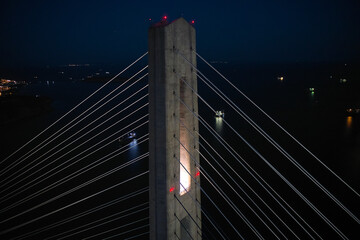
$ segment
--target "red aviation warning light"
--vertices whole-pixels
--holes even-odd
[[[168,16],[166,15],[164,15],[161,20],[162,25],[163,24],[167,24],[168,23],[167,18],[168,20]]]
[[[175,187],[171,187],[169,190],[170,193],[174,191],[175,189]]]
[[[201,176],[200,175],[200,171],[197,171],[195,175],[195,177]]]
[[[193,25],[195,24],[195,20],[191,20],[190,24],[191,22],[191,25]]]

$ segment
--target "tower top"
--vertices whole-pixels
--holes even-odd
[[[182,17],[176,19],[170,22],[169,20],[168,22],[168,17],[166,16],[164,16],[161,21],[153,24],[150,28],[164,27],[172,24],[177,24],[181,23],[182,24],[186,23],[193,27],[191,23],[186,20]]]

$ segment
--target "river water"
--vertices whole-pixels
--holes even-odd
[[[293,64],[253,65],[247,64],[223,63],[214,65],[249,97],[339,176],[359,193],[360,189],[360,114],[350,114],[346,109],[353,108],[360,108],[360,66],[351,64]],[[311,201],[331,219],[348,236],[355,239],[359,234],[359,226],[332,202],[328,200],[308,179],[272,147],[228,106],[199,80],[199,93],[212,106],[217,110],[225,110],[224,120],[217,117],[199,100],[199,112],[216,131],[265,179],[278,191],[283,193],[288,202],[301,213],[306,213],[307,219],[312,226],[317,226],[324,240],[334,236],[334,232],[315,214],[298,197],[269,167],[263,160],[254,154],[238,136],[226,125],[225,120],[267,160],[274,166]],[[2,137],[1,144],[2,148],[1,153],[2,159],[34,136],[99,87],[102,83],[82,81],[80,79],[96,72],[116,72],[111,68],[103,67],[60,68],[50,69],[27,76],[34,81],[20,90],[20,94],[48,96],[52,99],[52,111],[32,118],[14,122],[1,126]],[[236,91],[230,87],[212,71],[200,65],[204,73],[242,109],[296,159],[303,166],[347,206],[356,216],[360,216],[359,199],[351,191],[297,144]],[[251,177],[220,144],[201,124],[200,131],[212,145],[217,146],[221,155],[233,166],[236,172],[258,191],[260,196],[273,204],[271,199]],[[203,204],[219,223],[219,227],[231,238],[235,238],[236,235],[219,213],[212,209],[210,201],[203,195]],[[255,237],[229,207],[222,209],[236,220],[236,227],[242,229],[246,238]],[[257,218],[251,215],[239,199],[237,205],[243,212],[249,214],[251,219],[263,234],[265,238],[271,238],[269,231],[259,224]],[[221,205],[223,201],[206,181],[202,180],[203,187],[214,196],[214,201]],[[203,160],[204,167],[220,185],[224,184],[207,163]],[[147,147],[133,148],[127,157],[132,158],[145,151]],[[298,232],[300,228],[294,224],[291,219],[284,217]],[[232,189],[224,186],[224,191],[233,197]],[[146,163],[140,163],[139,168],[146,169]],[[204,225],[211,228],[211,224],[205,219]],[[113,83],[108,87],[111,89],[120,83]],[[300,238],[308,238],[307,234],[301,233]],[[209,160],[211,155],[204,154]],[[278,226],[282,224],[275,221]],[[37,78],[33,79],[34,74]]]

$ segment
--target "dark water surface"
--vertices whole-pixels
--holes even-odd
[[[351,64],[311,64],[273,65],[249,65],[229,63],[214,65],[249,97],[339,176],[360,193],[360,114],[349,114],[345,109],[352,108],[360,108],[360,66]],[[199,100],[199,113],[205,120],[267,181],[325,239],[339,239],[336,233],[329,227],[263,162],[225,123],[227,122],[256,149],[267,160],[275,167],[336,225],[352,240],[360,236],[360,226],[331,201],[285,158],[255,131],[235,112],[212,92],[199,79],[199,93],[215,110],[225,110],[225,120],[218,118]],[[82,77],[100,70],[84,68],[65,72],[65,76],[60,69],[47,70],[32,83],[21,89],[19,94],[49,96],[52,100],[53,111],[32,118],[15,121],[0,126],[1,138],[1,159],[3,159],[46,127],[99,87],[102,83],[81,81]],[[289,137],[238,93],[212,72],[200,64],[200,69],[245,112],[283,147],[307,170],[325,186],[357,216],[360,216],[359,198]],[[283,217],[290,227],[296,231],[301,239],[309,238],[274,202],[252,178],[205,128],[200,124],[200,133],[217,149],[219,153],[248,184]],[[204,168],[232,199],[237,199],[235,203],[267,240],[274,237],[244,205],[238,198],[235,191],[225,185],[220,176],[202,159]],[[250,239],[256,237],[242,221],[209,184],[202,177],[202,184],[204,188],[232,221],[245,238]],[[205,210],[209,211],[224,233],[231,239],[236,239],[236,235],[223,218],[212,206],[209,200],[203,194],[202,201]],[[121,156],[115,161],[125,161],[147,151],[146,143]],[[133,165],[126,173],[120,174],[123,180],[129,175],[147,170],[146,160]],[[292,236],[277,219],[273,222],[292,240]],[[138,189],[147,185],[146,180],[142,180],[133,185],[133,189]],[[110,162],[103,170],[116,166],[116,162]],[[210,159],[216,153],[207,154],[200,148],[206,158]],[[119,181],[118,177],[110,177],[106,182]],[[233,178],[235,174],[223,164],[225,169]],[[208,220],[204,220],[204,227],[212,228]],[[112,150],[121,147],[113,144],[107,150]],[[108,89],[114,88],[120,83],[111,83]],[[227,175],[219,167],[220,175]],[[248,190],[246,186],[239,181],[239,185]],[[142,133],[146,134],[146,128],[137,132]],[[75,197],[63,201],[71,202]],[[339,79],[347,79],[342,84]],[[313,94],[308,88],[314,88]],[[277,77],[285,77],[282,81]],[[131,192],[130,188],[123,192]],[[215,231],[209,230],[208,235]],[[255,199],[254,194],[248,193]],[[258,205],[264,206],[257,200]]]
[[[325,164],[359,192],[360,144],[360,116],[348,114],[345,109],[359,106],[360,102],[359,92],[360,88],[358,67],[353,65],[318,65],[264,66],[258,68],[251,66],[219,66],[231,80],[274,119],[320,159]],[[319,209],[325,213],[334,224],[344,231],[351,239],[359,236],[358,224],[347,216],[316,187],[296,168],[246,123],[231,109],[208,92],[204,92],[214,108],[225,110],[225,118],[252,146],[293,184]],[[312,175],[327,188],[355,214],[359,215],[359,198],[341,183],[319,163],[250,104],[238,93],[229,89],[224,84],[219,82],[220,89],[225,92],[257,123]],[[254,155],[232,130],[221,120],[214,118],[213,123],[214,127],[242,156],[252,167],[292,204],[295,209],[306,216],[311,226],[316,226],[320,234],[327,239],[337,238],[332,231],[325,227],[322,220],[314,214],[284,182],[258,157]],[[241,168],[237,168],[238,174],[244,177],[248,183],[252,183],[263,198],[271,202],[267,195],[262,195],[263,190],[252,181],[250,175]],[[226,188],[225,192],[231,193],[234,189]],[[339,83],[342,78],[347,79],[346,83]],[[233,160],[224,152],[225,159]],[[277,80],[281,76],[285,77],[283,81]],[[301,238],[307,238],[307,235],[300,235]],[[309,88],[315,89],[313,94]],[[260,221],[253,218],[254,222]],[[288,219],[290,226],[292,221]]]

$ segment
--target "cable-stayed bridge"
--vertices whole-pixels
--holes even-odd
[[[170,23],[162,22],[151,27],[149,31],[149,52],[144,54],[12,154],[1,161],[0,178],[0,239],[253,239],[356,239],[360,236],[359,223],[359,193],[309,150],[238,88],[234,83],[205,60],[196,50],[194,28],[182,18]],[[252,119],[255,112],[272,124],[270,132]],[[129,72],[134,74],[120,83],[113,83],[117,78]],[[282,132],[281,138],[270,134],[274,127]],[[308,161],[321,170],[322,176],[309,167]],[[332,189],[332,182],[342,186],[341,191]],[[209,70],[215,74],[210,76],[204,73]],[[245,111],[242,107],[244,102],[248,104]],[[206,69],[199,69],[200,61]],[[331,183],[322,180],[331,178]]]

